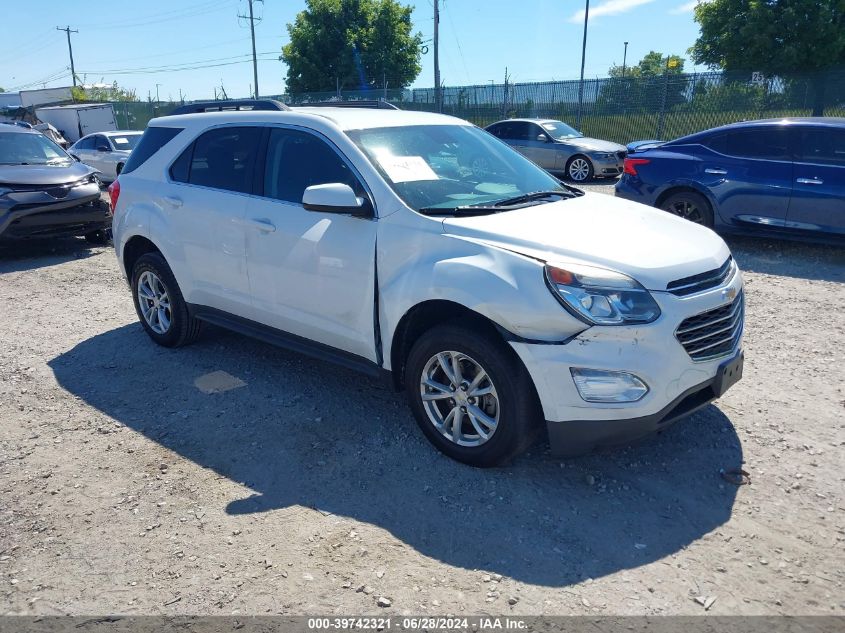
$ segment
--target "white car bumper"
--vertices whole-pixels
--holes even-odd
[[[532,377],[544,412],[552,448],[556,453],[579,454],[598,446],[624,443],[660,430],[718,397],[741,376],[743,358],[741,344],[744,315],[741,275],[738,270],[726,285],[683,298],[664,292],[652,293],[661,309],[661,316],[653,323],[642,326],[612,327],[592,327],[563,345],[510,342]],[[620,404],[587,402],[581,397],[570,372],[571,368],[624,372],[635,375],[648,386],[648,391],[639,401]],[[711,338],[687,344],[692,352],[727,335],[733,335],[727,349],[716,347],[723,352],[714,358],[694,360],[675,335],[685,319],[720,308],[726,309],[732,303],[739,312],[733,331],[717,333]],[[686,336],[693,339],[722,329],[732,322],[725,321]],[[712,321],[720,317],[720,313],[714,313]],[[706,350],[695,355],[707,356]]]

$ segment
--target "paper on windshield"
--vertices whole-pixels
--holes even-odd
[[[127,138],[123,137],[118,137],[112,139],[115,144],[128,144],[129,142]]]
[[[395,183],[430,180],[438,180],[439,178],[424,159],[420,156],[397,156],[390,154],[383,154],[377,156],[378,161],[387,174],[390,179]]]

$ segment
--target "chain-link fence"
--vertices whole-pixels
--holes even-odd
[[[580,82],[576,80],[535,83],[509,83],[442,88],[442,112],[485,126],[504,118],[531,117],[559,119],[579,128],[584,134],[623,143],[645,139],[669,139],[720,125],[743,120],[787,116],[807,116],[821,112],[826,116],[845,116],[845,70],[838,69],[814,74],[766,76],[756,73],[714,73],[668,74],[650,77],[616,77],[584,80],[583,99],[579,107]],[[291,105],[305,105],[309,102],[339,100],[385,100],[405,110],[436,111],[435,89],[381,89],[271,96]],[[168,113],[180,103],[118,102],[114,104],[117,126],[124,129],[143,129],[151,118]]]

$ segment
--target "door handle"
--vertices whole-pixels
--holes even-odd
[[[824,184],[822,180],[815,178],[797,178],[795,182],[802,184],[806,184],[819,185]]]
[[[727,171],[723,169],[717,168],[707,168],[706,170],[705,168],[705,173],[709,174],[718,175],[726,175]]]
[[[268,220],[264,219],[248,219],[244,221],[244,225],[249,227],[254,228],[262,232],[268,233],[275,232],[276,228],[274,224]]]
[[[179,208],[183,205],[183,201],[179,197],[171,196],[164,196],[163,198],[166,203],[171,206],[175,208]]]

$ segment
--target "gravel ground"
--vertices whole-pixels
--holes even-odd
[[[420,434],[401,397],[350,372],[210,327],[194,346],[176,351],[158,348],[143,334],[110,248],[90,248],[79,239],[4,251],[0,265],[0,613],[29,614],[402,614],[703,614],[816,614],[845,614],[845,414],[845,254],[839,249],[771,241],[730,240],[748,283],[745,378],[719,401],[662,434],[635,446],[561,462],[540,446],[505,469],[479,471],[438,455]],[[720,471],[743,466],[752,483],[738,487],[722,479]],[[223,391],[206,393],[209,382],[222,377]]]

